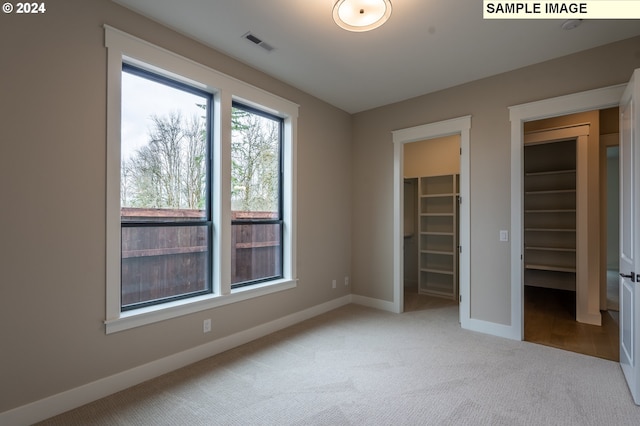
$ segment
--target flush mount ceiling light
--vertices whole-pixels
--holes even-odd
[[[390,17],[392,10],[391,0],[338,0],[333,7],[333,18],[337,25],[346,30],[356,32],[362,32],[372,30],[384,24]]]

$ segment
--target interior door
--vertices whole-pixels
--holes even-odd
[[[640,223],[638,216],[640,212],[640,173],[635,173],[640,165],[640,111],[636,103],[640,98],[640,69],[636,69],[620,101],[620,294],[620,363],[635,403],[640,405],[640,287],[637,273],[640,273],[640,238],[638,234]]]

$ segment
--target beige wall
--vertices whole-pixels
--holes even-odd
[[[348,294],[350,287],[331,288],[331,280],[350,275],[352,190],[351,183],[351,118],[348,114],[106,0],[67,0],[48,5],[46,16],[5,15],[0,24],[0,157],[1,286],[0,307],[0,412],[26,404],[229,335]],[[300,104],[298,127],[298,287],[287,291],[105,336],[105,224],[106,58],[103,24],[107,24]],[[202,334],[202,319],[212,318],[212,333]]]
[[[393,149],[391,131],[472,114],[472,126],[470,134],[471,284],[471,318],[509,325],[511,316],[510,289],[510,245],[498,241],[499,229],[510,229],[510,137],[509,106],[626,82],[634,69],[640,67],[640,37],[557,59],[354,115],[353,164],[354,206],[352,266],[353,274],[353,292],[359,295],[391,301],[393,297]]]
[[[449,136],[404,144],[404,162],[403,167],[404,177],[408,178],[426,176],[434,176],[459,173],[460,169],[460,135]]]

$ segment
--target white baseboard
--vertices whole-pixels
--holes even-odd
[[[577,315],[576,321],[582,323],[598,326],[602,326],[602,317],[600,311],[596,313],[584,312],[579,312]]]
[[[513,326],[500,324],[476,319],[469,319],[468,321],[464,321],[461,326],[464,329],[505,338],[513,340],[521,340],[520,333]]]
[[[350,303],[352,299],[352,295],[347,295],[304,310],[205,344],[95,381],[2,413],[0,413],[0,425],[13,426],[29,425],[46,419],[78,407],[196,362],[254,340]]]
[[[351,303],[357,304],[382,310],[390,312],[395,313],[395,306],[393,302],[357,295],[351,294]]]

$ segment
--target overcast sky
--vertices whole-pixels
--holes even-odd
[[[194,115],[202,116],[202,110],[196,105],[205,103],[205,98],[163,85],[123,71],[122,76],[122,102],[121,145],[122,159],[128,159],[138,149],[149,142],[149,130],[153,124],[151,119],[152,115],[164,116],[173,111],[180,111],[184,118]]]

